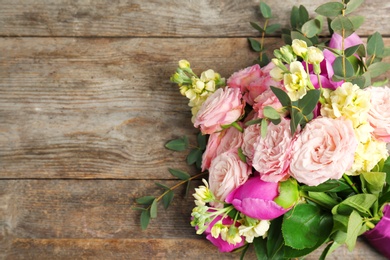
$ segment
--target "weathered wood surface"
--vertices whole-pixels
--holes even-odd
[[[171,185],[175,183],[167,171],[168,167],[179,168],[195,174],[194,168],[185,165],[185,153],[176,153],[164,149],[165,141],[187,134],[193,141],[196,130],[192,127],[187,102],[168,80],[180,58],[189,59],[197,73],[212,67],[227,78],[233,72],[252,64],[255,54],[248,49],[246,37],[259,35],[247,24],[260,18],[257,9],[258,1],[111,1],[39,1],[35,0],[23,1],[0,0],[0,125],[0,259],[238,259],[237,255],[220,254],[203,236],[197,236],[189,224],[193,198],[177,199],[166,213],[159,207],[159,222],[154,221],[146,231],[141,231],[139,224],[139,212],[131,209],[135,197],[160,193],[153,183],[157,181]],[[387,22],[390,5],[387,1],[367,1],[358,13],[366,15],[366,23],[359,33],[364,36],[377,31],[390,36],[390,26]],[[358,241],[357,248],[351,253],[342,247],[334,253],[331,259],[381,259],[364,241]],[[320,1],[268,1],[280,23],[287,24],[286,16],[292,5],[304,4],[312,12]],[[269,38],[266,45],[271,49],[282,44],[278,38]],[[317,259],[321,251],[316,251],[306,259]]]
[[[149,1],[139,0],[128,1],[116,0],[98,0],[94,1],[86,0],[73,1],[69,0],[47,0],[43,1],[33,0],[1,0],[0,17],[0,35],[11,36],[96,36],[123,37],[127,36],[148,37],[152,36],[161,37],[226,37],[230,36],[239,37],[252,35],[257,35],[256,31],[249,26],[249,21],[259,21],[258,0],[237,1],[233,0],[202,0],[198,1],[184,0],[153,0]],[[386,18],[390,12],[390,2],[379,0],[367,0],[356,14],[366,15],[366,22],[359,32],[363,36],[377,30],[385,35],[390,33],[390,25]],[[275,18],[274,20],[285,26],[289,23],[289,13],[294,5],[305,5],[311,14],[315,8],[326,1],[296,0],[272,1],[265,1],[272,7]]]

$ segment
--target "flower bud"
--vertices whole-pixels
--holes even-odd
[[[294,61],[296,61],[296,56],[294,55],[292,47],[288,45],[286,45],[280,48],[280,52],[284,61],[289,64],[290,63]]]
[[[324,59],[324,56],[322,52],[319,48],[311,46],[311,47],[308,48],[307,56],[309,64],[317,64],[321,63]]]
[[[186,60],[180,60],[179,63],[179,67],[182,69],[189,68],[190,67],[190,63]]]
[[[297,39],[294,39],[292,43],[292,48],[294,52],[297,56],[304,57],[306,56],[308,50],[307,43],[305,41]]]
[[[200,79],[205,82],[210,80],[214,80],[216,76],[216,73],[211,69],[209,69],[201,73],[201,75]]]

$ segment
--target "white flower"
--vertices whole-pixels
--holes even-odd
[[[207,181],[204,179],[202,179],[202,182],[206,185],[204,186],[200,186],[197,188],[195,188],[195,192],[193,195],[193,196],[196,200],[195,199],[195,204],[198,206],[203,206],[207,203],[211,202],[215,200],[214,194],[212,192],[209,188]]]
[[[319,48],[312,46],[308,48],[307,56],[309,64],[317,64],[321,63],[324,59],[324,57],[323,53]]]
[[[298,39],[294,39],[292,43],[292,48],[294,52],[297,56],[303,57],[307,54],[308,50],[307,43],[304,41]]]
[[[238,227],[240,235],[245,237],[248,243],[252,243],[254,238],[257,237],[261,236],[265,237],[270,226],[270,222],[266,220],[256,220],[258,221],[254,223],[250,223],[254,225],[249,225],[247,226],[243,224],[242,225]]]

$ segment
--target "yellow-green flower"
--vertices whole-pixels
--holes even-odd
[[[307,92],[308,81],[309,81],[308,75],[305,70],[301,62],[295,61],[290,64],[290,73],[285,73],[284,76],[284,84],[287,91],[287,93],[292,101],[295,101],[303,97]]]
[[[304,58],[306,55],[308,51],[307,43],[305,41],[297,39],[294,39],[292,42],[292,48],[294,52],[296,55]]]

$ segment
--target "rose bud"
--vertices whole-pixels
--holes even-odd
[[[282,215],[291,209],[299,199],[299,194],[297,182],[292,179],[282,182],[266,182],[261,180],[259,176],[256,176],[249,179],[245,183],[234,190],[228,195],[225,201],[233,205],[238,211],[251,218],[265,220],[272,220]]]

